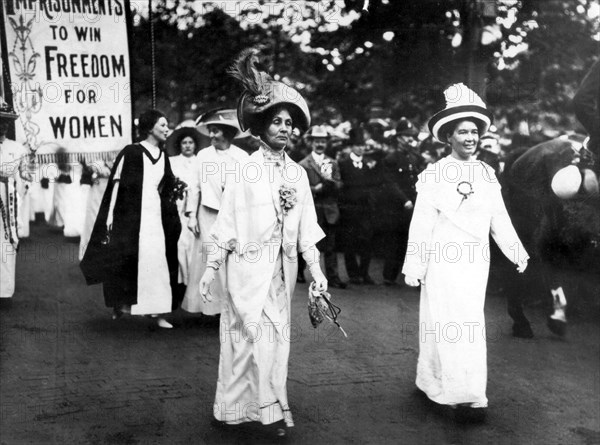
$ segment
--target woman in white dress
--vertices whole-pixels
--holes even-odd
[[[420,318],[420,343],[416,383],[432,402],[453,407],[457,421],[481,421],[485,418],[487,374],[484,306],[489,267],[489,234],[493,237],[505,255],[523,272],[527,265],[528,256],[512,225],[503,201],[499,183],[492,168],[474,157],[480,135],[486,132],[491,123],[491,114],[481,99],[463,84],[455,84],[445,91],[447,106],[430,119],[429,128],[435,138],[450,145],[453,153],[430,166],[418,176],[417,189],[418,195],[410,227],[408,248],[403,271],[406,283],[411,286],[421,285]]]
[[[190,184],[187,204],[188,226],[190,234],[195,237],[192,253],[189,281],[182,305],[184,311],[212,316],[220,314],[222,303],[226,297],[225,270],[220,270],[212,287],[212,302],[203,302],[199,292],[198,284],[206,267],[207,247],[206,243],[210,241],[210,230],[217,217],[226,185],[227,173],[235,170],[237,164],[246,160],[249,156],[244,150],[232,144],[232,140],[240,133],[235,112],[231,109],[214,109],[200,116],[197,121],[197,127],[200,132],[210,137],[212,145],[200,151],[197,155],[195,161],[194,179]]]
[[[304,133],[310,124],[310,115],[305,101],[297,91],[263,73],[257,72],[254,66],[256,57],[250,50],[241,54],[231,72],[243,82],[246,89],[238,104],[238,118],[242,131],[247,129],[260,138],[260,147],[245,163],[240,164],[234,181],[228,181],[217,219],[211,230],[212,243],[208,252],[207,267],[200,284],[201,294],[206,301],[211,301],[212,283],[221,267],[226,271],[227,295],[222,308],[220,323],[221,348],[214,414],[217,421],[232,424],[257,422],[270,426],[278,436],[285,436],[287,427],[294,426],[286,388],[290,342],[289,334],[291,301],[297,277],[297,255],[302,253],[319,290],[327,290],[327,281],[319,266],[319,252],[314,245],[325,236],[318,223],[306,171],[283,152],[295,127]]]
[[[15,290],[15,278],[17,249],[20,236],[18,225],[19,204],[18,187],[20,180],[31,181],[32,177],[27,167],[27,152],[23,145],[7,138],[7,133],[10,125],[18,116],[0,96],[0,246],[2,257],[0,263],[0,299],[11,298]]]
[[[188,226],[188,218],[186,215],[186,208],[195,180],[196,172],[196,168],[195,156],[200,148],[200,140],[198,131],[194,128],[187,127],[183,127],[176,130],[169,138],[175,137],[174,148],[180,154],[170,157],[171,167],[174,175],[187,184],[186,197],[177,201],[177,208],[182,228]],[[182,229],[177,246],[179,270],[178,268],[178,283],[184,286],[188,286],[194,243],[194,235],[188,230]]]
[[[87,250],[80,265],[89,284],[102,282],[104,286],[105,305],[113,308],[113,318],[118,318],[124,313],[135,315],[148,315],[156,318],[159,327],[172,328],[171,324],[164,319],[163,315],[173,310],[173,294],[177,284],[177,242],[181,227],[174,198],[175,181],[168,158],[160,146],[166,139],[169,130],[165,116],[159,111],[151,110],[142,114],[139,119],[139,133],[144,139],[141,143],[129,145],[120,152],[115,162]]]
[[[87,186],[85,214],[84,223],[80,239],[80,248],[79,259],[82,259],[90,239],[92,231],[108,182],[110,176],[113,163],[112,161],[97,160],[85,164],[83,167],[82,180],[82,189]]]

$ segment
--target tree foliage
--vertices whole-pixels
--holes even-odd
[[[259,46],[263,55],[264,67],[300,90],[308,98],[315,119],[345,118],[365,119],[376,110],[392,119],[404,115],[422,120],[434,109],[441,106],[442,90],[451,83],[463,80],[486,97],[491,105],[504,109],[519,105],[529,112],[537,109],[553,111],[565,110],[580,80],[598,54],[598,19],[590,14],[595,0],[370,0],[368,12],[363,11],[364,0],[321,0],[285,3],[260,1],[247,4],[232,2],[223,10],[211,4],[180,0],[156,0],[154,4],[155,62],[158,104],[180,121],[190,111],[198,113],[214,106],[234,106],[239,88],[224,72],[236,54],[245,47]],[[151,97],[150,23],[147,16],[140,16],[134,31],[133,52],[136,77],[133,90],[139,106],[147,106]],[[496,37],[482,44],[482,33],[487,31]]]

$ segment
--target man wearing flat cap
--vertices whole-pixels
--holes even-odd
[[[318,249],[325,254],[326,275],[331,287],[346,288],[347,284],[340,280],[338,272],[337,255],[335,248],[336,241],[335,236],[340,216],[338,204],[338,194],[342,186],[338,164],[335,160],[325,155],[325,151],[329,140],[329,135],[325,127],[316,125],[310,128],[306,138],[312,152],[299,163],[307,172],[310,186],[314,200],[318,223],[327,236],[317,244]],[[298,276],[302,277],[304,267],[300,267]]]

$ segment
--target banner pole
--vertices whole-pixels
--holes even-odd
[[[154,26],[152,6],[152,0],[148,0],[149,12],[149,17],[151,37],[151,57],[152,95],[152,109],[156,109],[156,71],[155,48],[155,41]]]

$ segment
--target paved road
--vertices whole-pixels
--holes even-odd
[[[342,310],[341,320],[350,337],[346,339],[331,325],[313,330],[306,314],[305,284],[297,286],[290,335],[292,343],[288,389],[296,423],[288,443],[425,444],[600,444],[600,325],[596,315],[573,319],[567,339],[554,338],[545,328],[542,309],[530,308],[536,339],[520,340],[510,337],[510,323],[501,298],[487,298],[489,385],[490,411],[485,425],[459,426],[429,406],[414,390],[417,349],[418,292],[403,287],[359,286],[333,293]],[[44,226],[32,226],[32,238],[24,241],[18,259],[17,293],[9,308],[4,301],[0,310],[0,443],[7,444],[140,444],[267,443],[267,439],[252,427],[223,431],[210,423],[216,382],[219,341],[217,326],[177,311],[173,317],[181,326],[174,330],[151,331],[149,319],[128,317],[114,322],[103,304],[100,286],[86,287],[78,268],[77,247]],[[380,264],[375,263],[373,277],[380,277]]]

